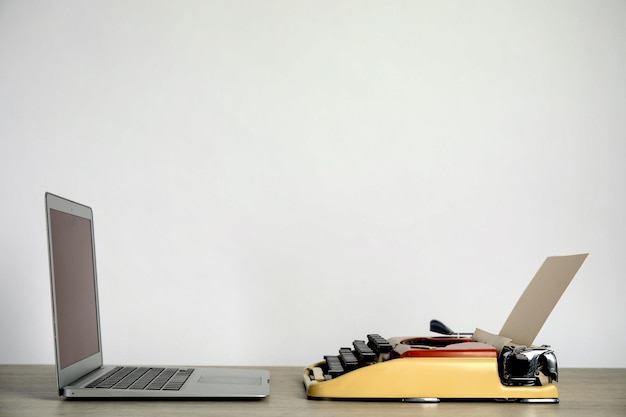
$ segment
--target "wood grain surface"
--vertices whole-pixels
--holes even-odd
[[[117,415],[122,416],[263,416],[348,416],[447,416],[484,417],[505,415],[509,417],[587,416],[626,416],[626,369],[561,369],[559,377],[560,404],[532,404],[481,402],[446,402],[435,404],[424,404],[389,402],[325,401],[306,400],[301,375],[303,369],[296,367],[265,367],[271,371],[271,394],[269,398],[258,401],[161,401],[110,400],[87,401],[65,400],[57,396],[54,369],[52,365],[0,365],[0,416],[88,416],[92,417]]]

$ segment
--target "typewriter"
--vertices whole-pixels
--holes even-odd
[[[547,258],[514,308],[499,334],[493,334],[477,328],[473,333],[456,333],[438,320],[431,320],[430,329],[436,336],[411,336],[386,338],[378,334],[369,334],[362,340],[354,340],[349,347],[340,347],[336,353],[323,356],[323,360],[304,368],[303,378],[308,399],[379,400],[394,400],[412,402],[438,402],[444,400],[490,400],[531,403],[535,402],[558,403],[558,369],[555,352],[548,345],[534,346],[532,342],[565,289],[584,261],[587,254]]]

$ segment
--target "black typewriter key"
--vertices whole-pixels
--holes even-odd
[[[327,361],[326,362],[328,370],[328,375],[332,377],[336,377],[341,375],[345,372],[340,360],[338,356],[327,355],[323,358]]]
[[[350,371],[358,367],[359,363],[357,359],[353,353],[350,348],[339,348],[339,358],[343,366],[346,371]]]
[[[374,351],[362,340],[356,340],[352,343],[355,349],[355,355],[360,363],[362,364],[374,362],[376,361],[376,355]]]
[[[379,354],[383,353],[387,353],[391,351],[393,347],[387,340],[378,334],[367,334],[368,340],[368,346],[375,352]]]

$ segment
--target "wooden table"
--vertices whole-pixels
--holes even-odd
[[[559,375],[560,404],[534,404],[475,402],[459,402],[431,404],[384,402],[326,401],[306,400],[301,374],[302,367],[265,367],[271,371],[271,394],[269,398],[257,401],[68,401],[57,396],[54,368],[50,365],[0,365],[0,416],[60,416],[178,416],[318,416],[322,417],[333,416],[451,416],[478,417],[501,416],[583,416],[626,417],[626,369],[561,369]]]

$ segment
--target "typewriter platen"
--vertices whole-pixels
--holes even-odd
[[[548,346],[534,346],[533,341],[562,294],[588,255],[588,254],[548,257],[524,292],[498,335],[477,329],[472,333],[455,333],[437,320],[431,320],[430,330],[441,335],[422,337],[397,337],[385,338],[378,334],[369,334],[366,339],[353,341],[351,346],[339,348],[337,353],[326,355],[324,359],[305,368],[303,376],[307,397],[312,399],[379,400],[395,400],[421,402],[438,402],[442,400],[487,400],[558,403],[558,370],[555,352]]]

